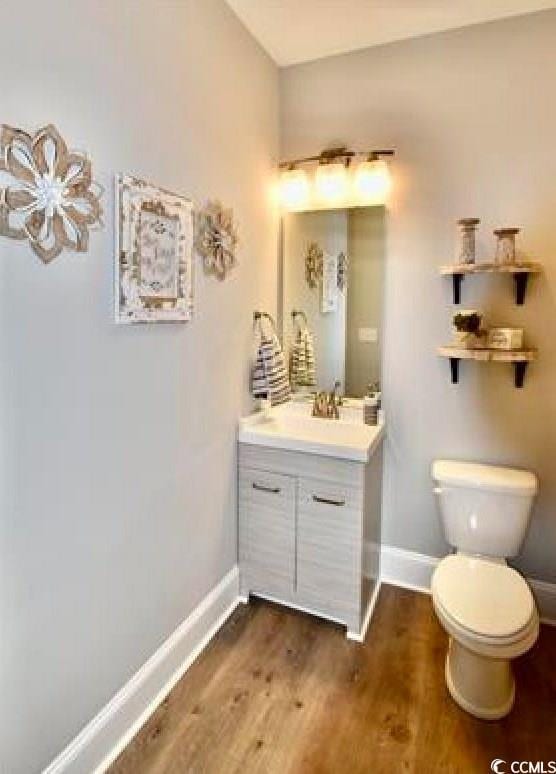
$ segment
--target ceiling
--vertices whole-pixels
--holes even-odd
[[[371,46],[549,8],[556,7],[556,1],[538,0],[226,0],[244,24],[279,66],[286,66]]]

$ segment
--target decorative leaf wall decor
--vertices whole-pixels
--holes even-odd
[[[342,292],[346,291],[347,285],[348,274],[349,268],[348,257],[341,251],[338,256],[337,265],[337,288]]]
[[[238,238],[233,216],[233,210],[224,208],[218,200],[207,203],[205,207],[197,213],[196,248],[203,259],[205,271],[215,274],[222,281],[236,262],[235,254]]]
[[[58,256],[64,248],[77,252],[87,252],[90,227],[101,222],[100,189],[92,180],[91,163],[85,154],[70,150],[54,125],[49,125],[30,135],[20,129],[2,125],[0,131],[0,224],[0,235],[19,240],[28,240],[33,250],[44,263],[48,263]]]

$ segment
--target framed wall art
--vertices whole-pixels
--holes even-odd
[[[134,177],[119,174],[116,178],[116,218],[115,315],[117,323],[183,322],[191,319],[193,304],[193,282],[192,249],[194,239],[192,202],[186,198],[159,188]]]

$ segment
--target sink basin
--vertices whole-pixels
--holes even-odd
[[[384,424],[370,426],[363,423],[362,418],[358,421],[350,417],[350,421],[310,417],[309,411],[300,410],[298,406],[285,404],[266,413],[258,412],[240,420],[239,433],[239,442],[294,451],[301,451],[326,456],[363,462],[367,462],[384,436]]]

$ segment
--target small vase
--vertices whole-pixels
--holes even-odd
[[[456,347],[468,349],[473,349],[484,348],[485,344],[485,332],[481,329],[482,321],[482,314],[476,310],[469,309],[460,311],[454,315],[453,326],[453,343]],[[467,330],[460,330],[457,328],[467,328]]]

